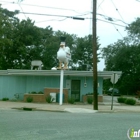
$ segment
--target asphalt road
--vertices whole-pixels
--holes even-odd
[[[90,113],[86,114],[82,113],[65,113],[57,112],[35,111],[31,111],[11,110],[0,110],[0,140],[128,140],[127,135],[127,131],[129,128],[133,128],[137,130],[140,129],[140,123],[139,119],[140,114],[138,113]]]

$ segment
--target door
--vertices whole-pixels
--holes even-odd
[[[80,80],[72,80],[71,83],[71,97],[75,99],[75,101],[80,101]]]

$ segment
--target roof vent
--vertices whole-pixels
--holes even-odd
[[[31,63],[31,70],[34,70],[32,69],[37,70],[41,70],[43,65],[43,64],[41,60],[33,60]]]

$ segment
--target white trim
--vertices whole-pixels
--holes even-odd
[[[38,76],[60,76],[60,70],[29,70],[13,69],[9,69],[7,70],[0,70],[0,75],[29,75],[33,76],[31,75]],[[77,71],[69,70],[65,70],[64,72],[64,76],[73,76],[86,77],[84,76],[89,77],[93,77],[93,71]],[[118,74],[119,78],[121,76],[122,72],[120,71],[98,71],[98,77],[101,77],[105,79],[111,78],[111,75],[114,73]]]

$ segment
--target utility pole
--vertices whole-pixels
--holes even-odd
[[[97,76],[97,44],[96,29],[96,13],[97,9],[96,11],[97,4],[97,0],[93,0],[93,11],[92,15],[93,13],[92,22],[92,29],[93,43],[93,98],[94,104],[93,106],[94,110],[98,110],[98,92],[97,85],[98,81]]]

